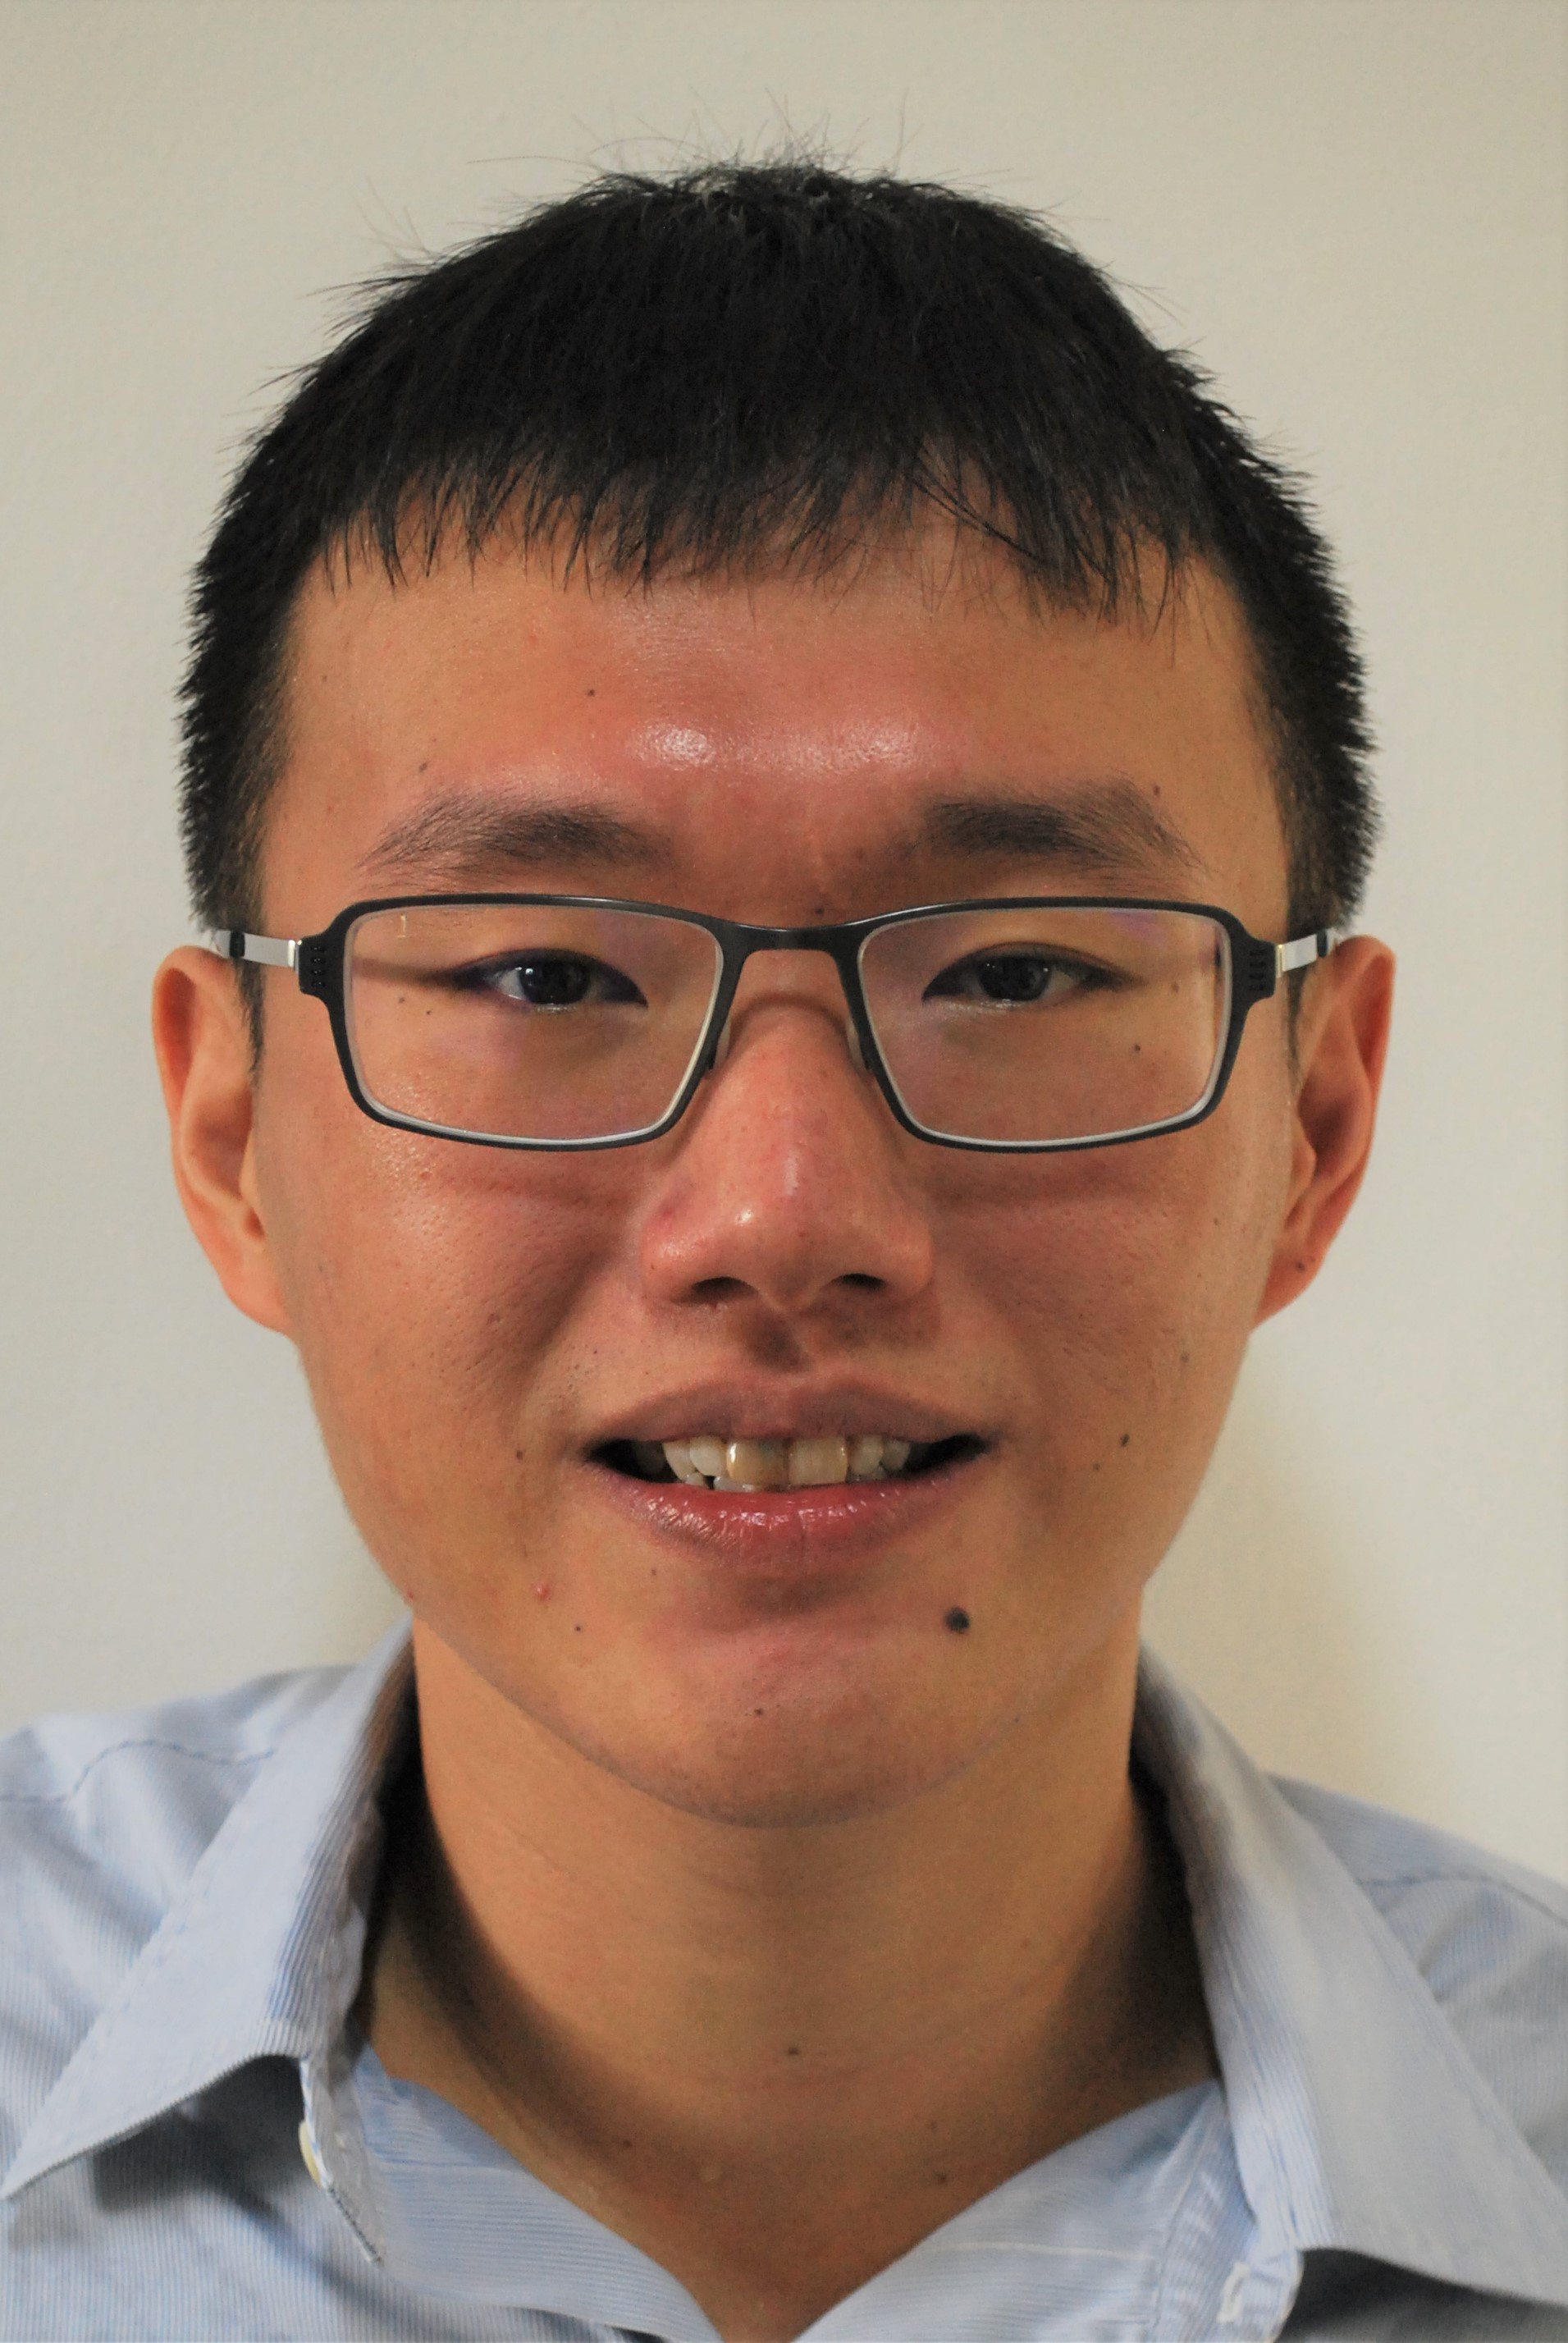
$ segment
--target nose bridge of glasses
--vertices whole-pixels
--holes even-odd
[[[791,1005],[828,1015],[841,1027],[851,1065],[861,1073],[868,1068],[858,1021],[852,950],[840,930],[829,928],[778,929],[749,927],[737,930],[741,948],[729,1001],[709,1049],[705,1071],[713,1072],[723,1065],[730,1051],[738,1021],[744,1022],[761,1009]],[[788,966],[779,970],[779,956],[798,964],[793,981]],[[831,963],[831,973],[819,965],[824,959]]]

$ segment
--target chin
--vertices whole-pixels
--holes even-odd
[[[762,1754],[754,1746],[728,1765],[721,1751],[707,1750],[696,1765],[678,1752],[597,1753],[597,1760],[635,1790],[679,1813],[733,1828],[776,1831],[805,1830],[871,1819],[915,1801],[962,1769],[962,1762],[943,1767],[889,1751],[879,1762],[823,1765],[818,1753],[797,1745]]]
[[[937,1669],[911,1666],[906,1653],[879,1655],[884,1664],[811,1681],[804,1669],[786,1686],[749,1682],[666,1684],[664,1699],[609,1720],[558,1715],[548,1727],[584,1757],[639,1793],[680,1812],[733,1826],[764,1829],[804,1829],[883,1815],[932,1792],[965,1770],[1005,1728],[1007,1717],[976,1706],[973,1694],[957,1702]]]

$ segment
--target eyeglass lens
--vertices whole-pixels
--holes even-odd
[[[350,1042],[361,1086],[372,1102],[397,1116],[467,1136],[565,1142],[634,1137],[661,1122],[691,1074],[721,980],[721,948],[707,930],[658,914],[578,906],[458,902],[368,912],[352,926],[346,974]],[[1074,908],[943,910],[871,931],[858,961],[869,1015],[891,1081],[911,1120],[935,1135],[1021,1146],[1112,1136],[1184,1116],[1207,1098],[1230,1017],[1229,936],[1201,913]]]
[[[859,960],[869,1016],[893,1085],[911,1120],[935,1135],[1016,1145],[1111,1137],[1176,1119],[1204,1100],[1222,1047],[1229,1014],[1229,937],[1220,924],[1199,914],[1121,909],[1060,908],[949,911],[871,931]]]

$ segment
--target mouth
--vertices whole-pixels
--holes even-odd
[[[703,1433],[668,1440],[618,1439],[604,1443],[592,1452],[593,1461],[628,1480],[654,1484],[680,1483],[694,1490],[751,1494],[918,1480],[942,1473],[982,1453],[986,1443],[979,1435],[964,1433],[932,1441],[917,1441],[892,1433],[830,1433],[795,1438],[753,1438]]]

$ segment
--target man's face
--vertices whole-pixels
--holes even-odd
[[[849,1050],[837,974],[820,954],[766,954],[747,966],[724,1058],[675,1131],[650,1144],[587,1155],[508,1152],[378,1127],[350,1102],[321,1005],[272,976],[247,1181],[276,1297],[257,1306],[297,1341],[343,1492],[372,1550],[452,1665],[574,1750],[677,1805],[742,1820],[796,1821],[873,1810],[942,1781],[1127,1658],[1141,1591],[1193,1497],[1260,1306],[1299,1160],[1282,1001],[1255,1011],[1223,1105],[1199,1127],[1125,1147],[1035,1158],[949,1151],[903,1133]],[[302,935],[369,894],[516,888],[625,895],[777,926],[841,920],[921,901],[1026,892],[1123,892],[1220,902],[1265,937],[1283,934],[1284,848],[1230,600],[1200,576],[1153,626],[1040,611],[970,556],[939,594],[915,559],[879,556],[851,581],[568,586],[501,549],[391,588],[372,565],[305,591],[288,678],[287,762],[268,817],[265,906],[270,932]],[[890,1482],[747,1497],[636,1479],[606,1459],[613,1442],[835,1434],[966,1442],[942,1469]],[[971,800],[1121,810],[1094,855],[1049,859],[977,822],[965,847],[930,842],[932,809]]]

